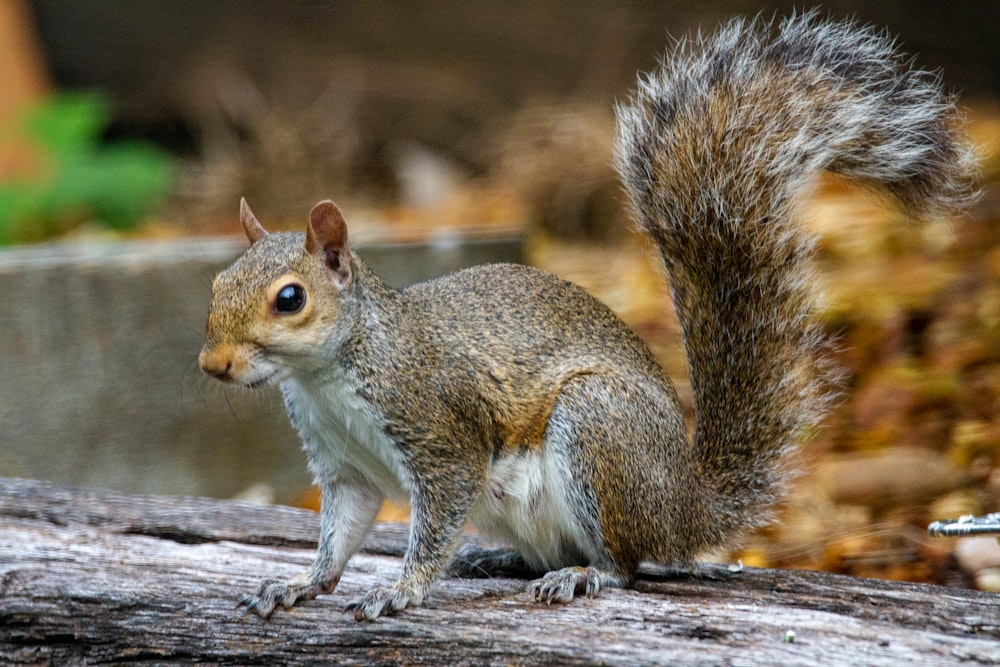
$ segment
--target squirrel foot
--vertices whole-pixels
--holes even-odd
[[[369,591],[359,599],[351,603],[344,609],[344,613],[351,613],[356,621],[372,621],[383,615],[390,615],[403,609],[410,604],[417,606],[422,602],[423,596],[400,583],[390,587],[378,587]]]
[[[298,602],[314,599],[318,595],[331,592],[336,584],[336,580],[329,584],[311,583],[304,576],[301,580],[297,578],[290,581],[283,581],[268,579],[263,581],[255,594],[244,596],[237,604],[237,608],[243,610],[243,615],[254,613],[263,618],[268,618],[279,605],[284,609],[288,609]]]
[[[547,573],[541,578],[531,583],[528,588],[536,601],[550,604],[554,602],[563,604],[571,602],[576,594],[584,593],[589,597],[596,596],[602,588],[613,587],[625,587],[629,581],[624,577],[615,573],[593,567],[585,567],[575,566],[565,568]]]

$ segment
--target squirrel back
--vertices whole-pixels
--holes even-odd
[[[717,492],[708,544],[761,522],[784,477],[778,459],[825,411],[829,403],[829,373],[824,371],[821,336],[809,320],[815,305],[809,262],[815,240],[795,218],[796,204],[820,171],[827,170],[884,193],[913,217],[925,218],[958,212],[974,198],[975,159],[952,100],[942,96],[935,76],[911,68],[886,36],[850,23],[822,23],[814,12],[784,20],[776,29],[770,22],[733,20],[711,37],[682,41],[618,111],[616,161],[639,226],[656,241],[667,271],[683,333],[695,401],[694,452],[701,478]]]

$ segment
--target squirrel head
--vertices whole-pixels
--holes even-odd
[[[311,211],[306,233],[267,233],[243,198],[240,209],[240,219],[251,246],[236,262],[217,276],[213,284],[204,346],[199,356],[199,363],[205,373],[222,381],[252,388],[281,381],[297,371],[307,371],[319,361],[317,351],[325,348],[330,338],[338,330],[337,319],[355,286],[356,260],[348,247],[346,222],[339,208],[330,200],[319,202]]]

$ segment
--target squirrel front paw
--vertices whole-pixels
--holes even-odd
[[[268,618],[279,605],[284,609],[288,609],[298,602],[314,599],[318,595],[331,592],[336,585],[336,581],[326,584],[309,581],[306,576],[288,581],[282,581],[270,579],[264,580],[260,585],[256,594],[244,596],[237,604],[237,608],[243,610],[243,614],[254,613],[263,618]]]
[[[394,614],[409,605],[418,605],[422,602],[423,596],[401,584],[397,584],[391,587],[378,587],[367,592],[364,596],[348,605],[345,609],[345,613],[352,613],[355,621],[372,621],[380,616]]]

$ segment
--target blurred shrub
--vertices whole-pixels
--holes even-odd
[[[173,178],[173,165],[165,152],[144,143],[123,141],[105,145],[100,141],[109,121],[109,105],[104,97],[94,94],[64,94],[47,99],[26,110],[0,131],[0,150],[8,156],[20,154],[15,160],[21,168],[0,170],[0,243],[37,241],[65,232],[85,222],[93,222],[118,230],[131,228],[159,202],[169,189]]]

